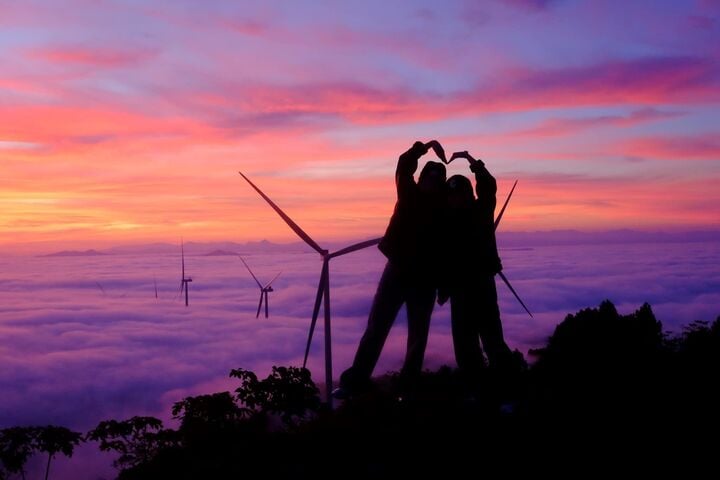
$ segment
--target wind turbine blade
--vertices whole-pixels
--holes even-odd
[[[181,241],[181,255],[182,261],[181,259],[182,265],[182,279],[185,279],[185,271],[184,252],[184,248],[182,240]]]
[[[512,286],[507,278],[502,272],[498,272],[498,274],[503,281],[507,286],[525,310],[530,316],[534,318],[532,314],[524,303],[519,296],[515,290]]]
[[[238,256],[243,263],[244,264],[254,280],[255,280],[259,288],[262,289],[263,287],[259,281],[255,276],[248,265],[245,261],[242,256],[238,255]]]
[[[325,279],[327,275],[327,270],[328,266],[327,262],[323,262],[323,265],[319,283],[310,327],[306,347],[303,363],[303,368],[307,367],[306,366],[313,335],[317,320],[321,303],[325,292],[325,286],[326,284]]]
[[[496,219],[494,225],[494,227],[496,230],[501,220],[505,210],[512,195],[514,190],[517,183],[517,179],[514,183],[512,188],[501,210]]]
[[[382,237],[377,238],[358,243],[352,245],[339,250],[329,255],[329,258],[332,258],[346,254],[378,244],[382,239]]]
[[[261,290],[260,294],[260,298],[258,307],[256,315],[256,318],[258,318],[262,307],[263,301],[263,293]]]
[[[306,242],[310,246],[323,256],[327,252],[324,250],[308,235],[288,216],[267,196],[256,186],[241,172],[238,173],[250,184],[252,188],[256,190],[260,195],[278,214],[298,236]]]
[[[106,295],[106,291],[105,290],[99,282],[95,281],[96,286],[100,289],[103,295]]]
[[[265,318],[268,318],[269,314],[269,309],[268,292],[266,291],[264,292],[265,302]]]
[[[279,272],[278,274],[263,287],[262,287],[263,289],[267,288],[279,277],[282,272]]]

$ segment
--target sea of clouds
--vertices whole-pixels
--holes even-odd
[[[186,254],[187,275],[192,277],[189,308],[180,297],[180,254],[176,253],[41,257],[35,256],[0,256],[0,428],[16,425],[56,424],[86,432],[104,418],[124,419],[134,415],[153,415],[169,421],[170,405],[186,396],[236,388],[236,382],[228,378],[229,369],[243,367],[266,377],[272,365],[301,365],[322,262],[311,250],[249,254],[244,257],[262,283],[281,272],[270,295],[270,318],[255,318],[260,289],[236,256],[206,256],[197,252]],[[610,298],[622,313],[630,313],[647,301],[666,330],[676,331],[693,320],[714,320],[720,313],[720,246],[715,242],[543,246],[501,249],[505,273],[535,316],[531,319],[498,279],[497,284],[505,333],[509,345],[524,352],[543,345],[555,326],[568,314]],[[375,247],[330,261],[334,376],[349,366],[366,323],[371,302],[385,259]],[[454,365],[448,304],[434,311],[425,365],[432,369],[444,364]],[[96,470],[91,478],[112,477],[108,457],[94,453],[95,446],[82,448],[72,460],[57,459],[57,477],[76,475],[80,464],[85,472]],[[400,369],[406,336],[405,314],[402,310],[392,331],[375,373]],[[318,385],[324,382],[322,317],[315,332],[309,366]]]

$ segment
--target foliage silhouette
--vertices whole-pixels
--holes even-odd
[[[646,304],[630,315],[621,316],[611,302],[605,301],[597,308],[584,309],[573,315],[568,315],[562,323],[557,326],[546,347],[533,353],[539,358],[534,366],[534,390],[538,397],[533,399],[534,408],[547,409],[558,415],[569,416],[579,415],[584,416],[591,412],[594,417],[614,416],[623,411],[637,411],[646,414],[658,413],[647,407],[654,404],[652,397],[657,394],[663,367],[665,351],[661,324],[655,318],[650,306]]]
[[[118,452],[119,479],[174,479],[264,477],[271,478],[371,478],[439,475],[451,477],[499,467],[507,475],[547,472],[577,474],[575,465],[583,465],[599,473],[615,474],[619,471],[646,475],[654,471],[690,476],[715,457],[714,445],[697,432],[714,432],[720,424],[718,409],[720,398],[714,387],[720,372],[720,317],[712,323],[695,321],[678,334],[665,333],[647,303],[629,315],[620,315],[612,303],[606,300],[599,307],[584,309],[563,319],[543,348],[532,352],[538,359],[518,377],[517,408],[506,412],[494,396],[467,397],[459,371],[448,367],[423,373],[411,397],[406,397],[401,377],[395,373],[376,378],[372,390],[343,402],[334,410],[321,409],[319,395],[308,370],[292,367],[274,367],[267,378],[260,380],[255,373],[239,368],[229,373],[241,383],[235,394],[223,392],[186,398],[173,404],[172,415],[181,423],[177,430],[165,429],[159,419],[135,416],[127,421],[102,421],[86,438],[100,442],[100,450]],[[38,427],[14,427],[0,431],[0,457],[5,469],[0,477],[21,474],[28,458],[37,451],[72,453],[73,437],[39,443]],[[490,391],[499,387],[492,369],[484,369],[480,387]]]
[[[241,380],[241,386],[235,390],[238,399],[248,407],[258,412],[265,412],[279,415],[286,426],[292,426],[310,414],[317,412],[320,406],[319,390],[312,381],[310,371],[305,368],[273,366],[271,374],[265,380],[259,380],[253,372],[242,369],[234,369],[230,372],[230,376]]]
[[[50,465],[52,460],[58,452],[68,457],[72,457],[74,449],[82,440],[82,435],[64,427],[48,425],[43,427],[12,427],[0,431],[0,458],[5,470],[10,473],[20,473],[22,478],[25,478],[24,466],[32,454],[38,452],[47,453],[48,457],[45,470],[45,480],[49,478]],[[0,469],[0,479],[7,475]]]
[[[37,451],[48,453],[48,458],[45,476],[45,480],[48,479],[51,461],[58,452],[68,457],[72,457],[75,448],[82,440],[82,433],[74,432],[64,427],[56,426],[36,427],[35,447]]]
[[[100,451],[115,451],[121,455],[112,463],[117,468],[130,468],[151,461],[161,450],[176,447],[178,443],[178,437],[177,432],[163,428],[162,420],[152,417],[135,416],[127,420],[122,421],[110,420],[100,422],[96,428],[87,433],[86,439],[99,442]]]
[[[25,474],[24,467],[27,461],[34,451],[34,441],[35,431],[33,427],[10,427],[0,431],[0,480],[9,477],[9,474],[15,474],[20,473],[23,479],[25,479]]]

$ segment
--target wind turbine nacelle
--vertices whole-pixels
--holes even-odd
[[[270,286],[266,288],[263,290],[267,292],[272,292],[274,291],[273,287]]]

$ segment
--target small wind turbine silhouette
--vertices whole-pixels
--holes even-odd
[[[245,261],[242,256],[238,255],[238,256],[245,266],[257,284],[260,290],[260,299],[257,311],[256,318],[258,318],[264,301],[265,305],[265,318],[268,318],[269,314],[268,293],[274,291],[271,285],[279,276],[283,272],[280,272],[269,282],[263,286],[256,277],[248,265]]]
[[[501,270],[498,274],[503,281],[513,294],[518,301],[529,315],[534,318],[532,314],[524,303],[519,296],[505,275]],[[517,184],[517,179],[513,185],[509,194],[505,202],[494,223],[494,229],[496,230],[501,220],[505,210]]]
[[[184,289],[185,297],[185,302],[186,308],[189,304],[189,287],[188,283],[192,282],[192,278],[186,278],[185,273],[184,248],[182,240],[181,241],[181,249],[182,267],[181,282],[180,295],[182,295]]]
[[[333,258],[378,244],[382,238],[377,238],[354,244],[332,253],[321,247],[288,216],[266,195],[241,172],[240,174],[250,185],[278,214],[298,236],[321,255],[323,261],[321,273],[303,362],[303,367],[306,366],[313,335],[318,316],[321,303],[323,303],[324,317],[325,362],[326,392],[327,404],[332,405],[332,362],[330,298],[329,261]]]

